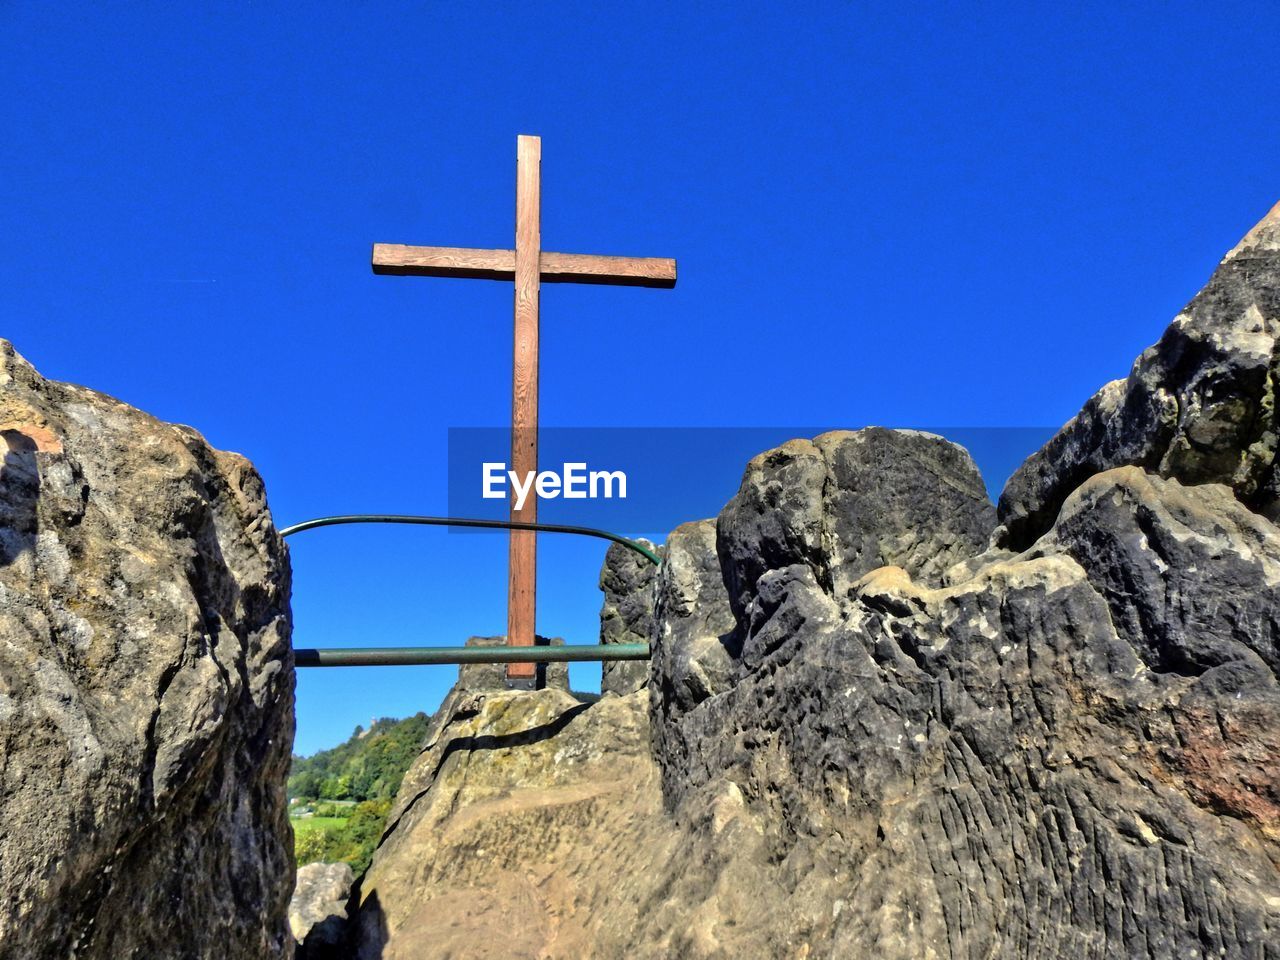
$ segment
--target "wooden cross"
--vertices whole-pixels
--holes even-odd
[[[514,249],[483,249],[374,244],[371,264],[375,274],[514,280],[514,346],[511,469],[522,477],[537,470],[538,428],[538,367],[539,297],[540,281],[604,284],[669,288],[676,286],[676,264],[673,259],[623,257],[554,253],[541,250],[540,225],[540,137],[519,135],[517,149],[516,227]],[[536,577],[536,532],[511,530],[509,542],[508,609],[508,646],[531,646],[535,641]],[[534,663],[512,663],[507,665],[507,679],[528,684],[536,677]],[[513,492],[510,515],[513,521],[536,522],[537,496],[529,496],[523,508],[517,511]]]

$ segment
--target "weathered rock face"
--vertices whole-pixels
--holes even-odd
[[[715,522],[709,520],[684,524],[671,533],[665,547],[664,562],[655,591],[655,605],[650,635],[653,646],[652,676],[662,682],[653,695],[667,705],[665,713],[674,716],[730,686],[735,668],[738,642],[733,617],[715,549]]]
[[[1192,483],[1216,482],[1230,485],[1242,500],[1271,520],[1280,519],[1280,480],[1275,469],[1277,438],[1276,382],[1280,308],[1280,208],[1279,204],[1223,260],[1209,282],[1174,321],[1159,342],[1139,356],[1127,379],[1106,384],[1073,420],[1010,479],[999,501],[1002,541],[1015,549],[1023,549],[1051,526],[1062,502],[1089,476],[1117,466],[1136,465],[1154,473]]]
[[[886,565],[901,565],[923,582],[935,584],[949,567],[983,549],[995,524],[994,513],[978,470],[966,450],[939,437],[921,432],[872,428],[828,433],[811,440],[794,440],[754,458],[748,465],[740,490],[721,513],[717,528],[717,546],[733,611],[740,623],[747,623],[759,579],[767,572],[795,563],[805,564],[828,593],[841,596],[865,571]]]
[[[608,550],[600,573],[599,586],[604,595],[600,616],[600,644],[623,644],[648,643],[653,624],[654,598],[653,586],[657,575],[657,568],[645,558],[621,544],[612,544]],[[648,680],[648,665],[641,661],[605,661],[602,666],[602,693],[628,694],[645,686]],[[653,544],[641,539],[644,545],[653,548]]]
[[[818,957],[1271,956],[1280,914],[1280,857],[1276,842],[1280,697],[1274,673],[1252,647],[1271,643],[1277,607],[1271,570],[1280,549],[1280,532],[1242,508],[1223,487],[1187,488],[1128,469],[1097,476],[1066,502],[1061,535],[1012,560],[991,564],[963,584],[930,590],[894,566],[869,572],[846,601],[827,595],[804,564],[792,564],[761,578],[761,604],[747,641],[768,650],[734,687],[680,718],[680,752],[663,764],[665,797],[677,820],[697,823],[711,799],[734,784],[765,838],[770,868],[760,876],[760,902],[749,916],[721,912],[718,941],[783,955],[803,943]],[[1117,574],[1157,575],[1175,547],[1190,556],[1212,559],[1199,588],[1148,595],[1117,589]],[[1178,619],[1201,628],[1172,643],[1141,623],[1171,611],[1162,628],[1178,634]],[[1237,587],[1246,580],[1267,596],[1242,597]],[[1125,533],[1141,521],[1151,546]],[[1161,657],[1192,666],[1171,672]]]
[[[0,958],[260,958],[286,955],[290,942],[286,914],[293,873],[284,787],[292,740],[293,690],[287,554],[272,525],[260,478],[244,458],[213,450],[190,428],[168,425],[99,393],[43,379],[5,343],[0,344],[0,731],[0,883],[7,893],[0,909]]]
[[[843,541],[880,543],[899,535],[897,516],[844,510],[835,522],[815,506],[817,458],[801,443],[753,460],[741,492],[719,518],[718,551],[742,638],[731,687],[681,711],[656,694],[679,651],[660,651],[654,661],[653,736],[668,810],[691,835],[690,862],[712,855],[699,828],[713,799],[737,789],[767,851],[749,912],[719,901],[710,938],[683,941],[692,957],[730,954],[907,957],[1280,956],[1280,649],[1280,535],[1266,491],[1271,442],[1270,347],[1261,343],[1279,319],[1280,247],[1271,218],[1241,245],[1162,342],[1141,358],[1127,386],[1108,388],[1016,475],[1002,499],[1000,543],[1025,550],[953,551],[945,576],[872,549],[829,562],[823,528],[847,522]],[[874,504],[902,496],[890,471],[864,479],[861,495]],[[762,495],[758,476],[772,468],[781,480]],[[938,494],[921,483],[912,495],[929,501]]]
[[[1082,566],[1093,590],[1104,599],[1116,635],[1140,662],[1139,676],[1147,677],[1164,699],[1143,707],[1142,747],[1157,770],[1200,808],[1248,825],[1272,842],[1280,841],[1280,649],[1280,538],[1276,526],[1242,506],[1225,485],[1188,486],[1122,467],[1088,480],[1068,499],[1057,525],[1037,549],[1066,554]],[[1280,886],[1280,879],[1272,875],[1270,887]]]
[[[751,461],[739,492],[716,520],[684,525],[670,536],[654,592],[647,756],[636,748],[639,693],[584,708],[558,693],[500,694],[463,704],[438,728],[396,825],[377,855],[364,903],[366,957],[455,956],[1021,958],[1280,957],[1280,542],[1273,471],[1272,333],[1280,319],[1280,231],[1275,214],[1251,233],[1125,384],[1109,386],[1014,477],[1001,500],[1001,529],[966,454],[936,437],[880,430],[794,441]]]
[[[939,437],[918,432],[872,429],[824,434],[812,441],[796,440],[757,456],[748,464],[740,489],[715,522],[682,525],[671,536],[660,581],[654,657],[654,746],[669,801],[682,796],[692,787],[689,753],[708,734],[703,710],[685,718],[696,705],[731,689],[747,673],[758,669],[776,644],[797,631],[816,631],[841,618],[830,597],[847,595],[853,582],[867,571],[893,562],[931,583],[948,569],[985,547],[996,520],[979,473],[965,450]],[[763,629],[792,581],[811,584],[813,603],[788,608],[789,621]]]
[[[643,902],[628,894],[650,881],[636,872],[635,845],[650,834],[656,843],[646,856],[662,857],[676,838],[661,818],[656,774],[647,750],[645,694],[605,698],[591,706],[558,689],[532,692],[494,690],[460,695],[404,782],[383,841],[361,885],[353,939],[359,960],[400,960],[431,957],[510,958],[621,956]]]

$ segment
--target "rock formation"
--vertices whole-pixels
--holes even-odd
[[[599,579],[599,587],[604,595],[600,616],[600,644],[648,643],[653,617],[653,586],[658,569],[644,557],[620,544],[612,544],[607,551]],[[648,665],[642,661],[605,661],[602,666],[602,693],[626,694],[644,687],[648,680]],[[642,544],[652,549],[655,545],[641,539]]]
[[[611,888],[636,836],[631,827],[646,820],[660,828],[660,793],[647,746],[647,700],[644,692],[605,698],[593,706],[558,686],[530,692],[508,690],[500,674],[463,674],[434,718],[423,753],[404,779],[373,864],[360,883],[352,953],[364,960],[452,956],[537,959],[552,945],[564,956],[589,957],[598,951],[601,914],[582,899]]]
[[[845,596],[851,583],[872,568],[899,564],[922,582],[936,584],[948,568],[982,550],[996,521],[979,472],[966,450],[939,437],[914,431],[872,428],[855,432],[832,432],[811,440],[794,440],[754,458],[748,465],[739,492],[723,510],[717,524],[717,550],[734,614],[742,622],[755,599],[759,579],[767,572],[798,562],[806,566],[827,594]]]
[[[740,646],[716,550],[716,521],[707,520],[683,524],[671,533],[666,543],[662,573],[654,589],[654,620],[650,630],[652,653],[650,668],[654,683],[651,695],[656,713],[666,721],[653,729],[653,736],[660,740],[686,710],[730,686]]]
[[[352,868],[346,863],[313,862],[298,867],[293,895],[290,902],[288,915],[290,927],[299,949],[296,956],[304,960],[333,960],[344,956],[348,898],[354,878]]]
[[[1073,420],[1011,478],[1000,499],[1001,540],[1014,549],[1023,549],[1049,528],[1066,497],[1090,476],[1116,466],[1131,465],[1188,483],[1227,483],[1242,501],[1271,520],[1280,519],[1280,478],[1276,474],[1276,379],[1280,308],[1280,204],[1278,204],[1223,260],[1209,282],[1173,321],[1158,343],[1139,356],[1127,378],[1104,385]]]
[[[1280,492],[1274,466],[1280,275],[1280,212],[1273,212],[1222,263],[1214,277],[1124,380],[1107,386],[1009,481],[996,514],[965,451],[924,433],[869,429],[794,441],[756,457],[719,518],[681,526],[668,539],[658,577],[628,601],[615,568],[605,567],[606,611],[627,609],[626,635],[647,633],[654,650],[646,689],[584,706],[562,692],[460,694],[440,718],[362,890],[355,939],[361,957],[688,957],[1067,958],[1280,957],[1280,528]]]
[[[81,387],[47,381],[0,340],[0,739],[0,883],[7,892],[0,910],[0,957],[10,960],[85,958],[261,958],[286,956],[290,944],[286,913],[293,875],[284,785],[293,733],[293,684],[286,551],[271,522],[260,477],[243,457],[214,450],[190,428],[168,425],[117,401]]]

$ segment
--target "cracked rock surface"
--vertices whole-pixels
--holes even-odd
[[[285,956],[291,945],[286,915],[293,872],[284,788],[294,727],[287,552],[272,524],[260,478],[246,459],[213,449],[192,429],[166,424],[103,394],[45,379],[0,340],[0,793],[0,958],[19,960],[82,958],[260,958]]]

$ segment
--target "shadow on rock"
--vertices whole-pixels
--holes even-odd
[[[0,439],[4,445],[3,462],[0,466],[0,567],[13,563],[23,552],[34,549],[37,526],[37,506],[40,487],[39,470],[36,457],[38,446],[34,440],[16,429],[0,430]]]

